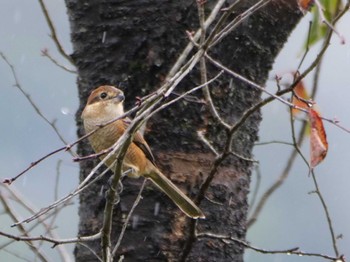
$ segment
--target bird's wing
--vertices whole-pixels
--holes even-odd
[[[140,148],[143,152],[149,161],[150,161],[156,166],[154,157],[149,146],[143,137],[141,133],[142,132],[137,131],[134,135],[134,139],[133,140],[134,144]],[[125,128],[126,130],[127,128],[131,121],[131,120],[127,118],[122,120]]]

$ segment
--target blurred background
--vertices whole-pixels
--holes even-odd
[[[59,68],[46,57],[41,55],[41,50],[48,50],[49,54],[63,65],[69,68],[74,69],[58,52],[50,36],[50,31],[37,1],[3,0],[0,4],[0,50],[14,67],[21,87],[49,121],[55,124],[59,133],[69,143],[76,141],[75,113],[78,107],[76,75]],[[282,250],[297,247],[306,252],[334,255],[328,225],[320,202],[315,194],[309,194],[315,189],[312,180],[308,175],[308,168],[298,156],[288,178],[280,189],[269,199],[258,220],[248,231],[247,240],[254,246],[269,250]],[[28,100],[15,85],[15,81],[10,67],[0,58],[0,179],[12,177],[19,173],[40,157],[64,145],[51,126],[38,115]],[[319,185],[330,212],[336,235],[343,235],[338,241],[339,251],[350,257],[350,210],[349,206],[350,192],[348,188],[350,184],[349,172],[350,168],[350,135],[331,124],[325,123],[329,146],[327,158],[315,169]],[[314,98],[322,115],[328,118],[337,118],[344,127],[350,128],[349,110],[350,84],[350,16],[348,13],[337,26],[338,31],[345,37],[346,42],[343,46],[338,36],[334,36],[323,62],[317,94]],[[78,184],[79,169],[69,153],[61,152],[38,165],[9,187],[14,190],[36,210],[46,206],[56,199],[72,191]],[[287,145],[274,143],[255,147],[255,159],[259,161],[260,183],[257,198],[278,178],[285,167],[293,148]],[[297,27],[277,59],[266,87],[272,91],[276,90],[275,75],[283,75],[296,69],[301,59],[311,17],[309,13]],[[279,102],[274,102],[263,108],[263,121],[261,125],[260,138],[261,142],[279,141],[292,142],[288,108]],[[71,53],[70,32],[64,1],[45,1],[60,41],[67,53]],[[54,221],[55,230],[59,238],[71,238],[76,236],[78,220],[77,208],[78,200],[76,197],[72,204],[62,210]],[[13,243],[0,251],[0,261],[23,261],[22,257],[26,257],[29,261],[34,261],[34,256],[24,243]],[[264,255],[247,249],[244,261],[300,261],[304,262],[321,261],[317,258],[279,255]],[[0,218],[0,230],[13,234],[18,234],[18,229],[9,227],[14,223],[1,209]],[[320,48],[320,43],[312,47],[302,67],[306,68],[314,59]],[[30,214],[13,201],[9,200],[20,220],[25,218]],[[43,243],[42,248],[48,256],[59,261],[59,257],[49,243]],[[307,138],[302,147],[303,153],[309,157],[309,143]],[[312,84],[312,74],[304,82],[310,92]],[[45,234],[45,230],[37,228],[31,232],[36,236]],[[73,261],[73,245],[66,245],[67,252]],[[257,183],[257,173],[252,176],[252,190]],[[0,247],[8,243],[8,239],[0,237]],[[3,195],[9,194],[5,188],[1,185],[0,192]]]

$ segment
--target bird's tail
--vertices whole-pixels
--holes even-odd
[[[153,183],[159,187],[164,193],[166,193],[173,202],[188,216],[195,219],[201,218],[205,218],[205,216],[198,206],[188,197],[175,185],[164,175],[157,169],[152,172],[145,177],[151,179]]]

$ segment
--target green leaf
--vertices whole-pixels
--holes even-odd
[[[311,10],[312,16],[312,22],[308,43],[306,40],[305,47],[306,49],[307,45],[310,47],[326,36],[326,33],[328,28],[326,24],[322,22],[322,16],[320,15],[318,6],[315,3]],[[323,8],[323,16],[328,20],[326,21],[332,22],[333,19],[336,15],[339,7],[341,7],[341,0],[319,0],[319,1]]]

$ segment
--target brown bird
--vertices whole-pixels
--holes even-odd
[[[123,170],[129,170],[128,176],[137,178],[143,176],[149,179],[171,198],[174,203],[188,216],[192,218],[206,218],[201,210],[176,186],[157,168],[150,148],[140,132],[136,132],[132,141],[126,153],[123,164]],[[85,130],[87,133],[95,130],[98,126],[118,117],[124,114],[123,102],[125,98],[123,92],[115,87],[106,85],[97,88],[91,93],[82,114]],[[95,152],[98,153],[113,146],[126,130],[130,121],[127,117],[116,121],[100,129],[88,138]],[[113,165],[115,158],[111,157],[104,163],[109,166]],[[103,159],[106,155],[103,155],[99,158]]]

